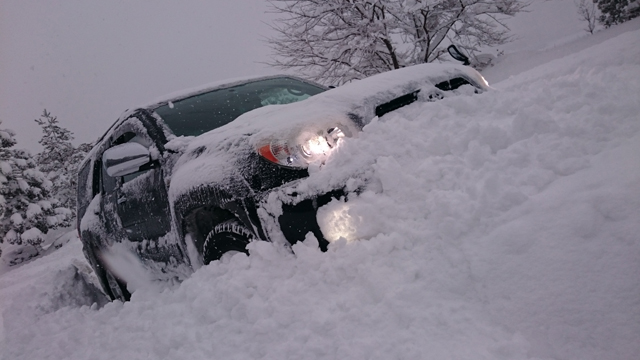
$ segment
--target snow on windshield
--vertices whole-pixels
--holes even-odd
[[[264,79],[224,88],[217,89],[183,99],[172,101],[155,109],[156,113],[160,116],[176,136],[196,136],[229,123],[242,114],[260,107],[273,104],[285,104],[300,101],[325,90],[322,88],[293,78],[283,77]]]

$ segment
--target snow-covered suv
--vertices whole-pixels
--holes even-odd
[[[126,287],[128,267],[112,257],[117,249],[135,257],[160,279],[182,278],[201,265],[217,259],[228,251],[245,251],[246,244],[255,239],[291,244],[304,239],[311,231],[324,251],[330,241],[340,237],[339,232],[329,235],[321,230],[316,217],[318,209],[333,199],[348,196],[343,184],[323,193],[295,185],[309,176],[309,166],[318,171],[342,142],[355,135],[373,119],[416,101],[434,101],[459,88],[479,92],[489,89],[481,75],[467,66],[424,64],[384,73],[332,89],[293,76],[276,76],[245,79],[210,86],[125,112],[97,143],[80,167],[78,183],[78,228],[85,253],[105,291],[113,299],[128,299],[130,294]]]

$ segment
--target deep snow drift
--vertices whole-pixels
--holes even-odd
[[[432,103],[411,105],[368,125],[358,138],[347,140],[333,159],[308,179],[306,186],[320,186],[328,182],[359,182],[361,178],[373,179],[366,191],[345,205],[335,200],[322,210],[333,215],[334,226],[356,223],[353,236],[361,241],[333,243],[327,253],[320,252],[313,238],[294,246],[292,253],[268,243],[255,242],[250,245],[251,256],[237,255],[201,268],[181,285],[163,289],[151,286],[137,290],[129,303],[105,303],[93,286],[77,240],[50,255],[0,276],[0,303],[3,321],[0,345],[5,359],[572,359],[635,359],[640,351],[640,73],[640,22],[634,21],[628,31],[562,57],[493,85],[497,90],[475,96],[459,96]]]

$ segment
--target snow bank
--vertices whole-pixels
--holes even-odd
[[[72,242],[52,254],[0,277],[0,299],[4,336],[0,346],[6,359],[212,359],[431,359],[634,359],[640,351],[640,200],[640,31],[634,30],[494,85],[498,90],[475,96],[452,97],[433,103],[411,105],[366,126],[358,138],[348,139],[322,170],[315,169],[302,186],[321,188],[333,183],[364,184],[367,190],[343,203],[330,203],[325,212],[341,209],[358,222],[355,241],[338,240],[323,254],[312,236],[293,247],[293,253],[263,241],[250,244],[251,257],[239,254],[202,267],[178,287],[164,289],[140,288],[129,303],[103,303],[82,266],[79,242]]]

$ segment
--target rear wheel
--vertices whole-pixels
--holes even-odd
[[[207,236],[204,242],[203,249],[203,263],[207,264],[212,261],[220,259],[225,253],[232,252],[241,252],[248,254],[246,247],[248,243],[254,239],[254,235],[246,226],[236,219],[230,219],[219,224],[214,227]]]

